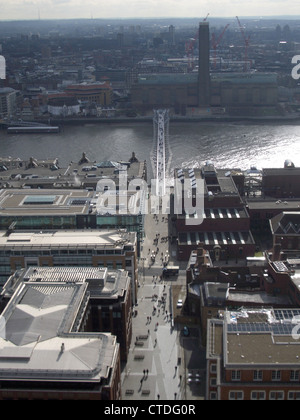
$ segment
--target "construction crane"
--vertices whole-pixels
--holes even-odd
[[[212,46],[214,50],[214,66],[216,69],[216,59],[217,53],[216,53],[218,45],[219,45],[226,31],[230,25],[231,24],[227,24],[221,34],[218,38],[217,40],[216,37],[214,33],[212,35]]]
[[[238,22],[245,44],[245,62],[244,69],[245,73],[247,71],[248,53],[249,44],[250,40],[250,36],[246,37],[243,26],[242,26],[240,21],[238,17],[237,15],[236,18]]]
[[[188,58],[188,67],[189,69],[193,68],[194,50],[194,44],[196,40],[193,38],[192,38],[187,41],[186,40],[185,48],[186,54]]]

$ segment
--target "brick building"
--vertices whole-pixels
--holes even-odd
[[[218,260],[239,259],[254,255],[255,251],[255,244],[250,229],[250,220],[248,212],[241,198],[233,179],[230,171],[220,169],[216,169],[213,165],[208,163],[200,169],[180,169],[175,171],[175,175],[184,184],[194,183],[198,179],[204,181],[204,207],[202,215],[190,215],[184,211],[185,207],[183,203],[183,215],[177,215],[176,222],[176,227],[178,238],[178,260],[188,260],[192,251],[197,248],[198,243],[202,243],[210,253],[212,260]],[[187,219],[195,219],[203,217],[198,224],[189,224]],[[196,190],[192,189],[192,194],[196,194]]]
[[[74,96],[78,100],[82,102],[87,102],[91,104],[95,104],[99,106],[107,106],[111,105],[112,101],[112,88],[109,82],[100,82],[96,83],[83,83],[75,85],[69,85],[65,90],[67,94]]]
[[[270,224],[271,230],[273,237],[273,247],[280,246],[282,252],[291,256],[294,255],[299,255],[300,245],[300,212],[283,212],[270,220]]]
[[[262,107],[275,108],[278,102],[278,94],[277,75],[269,73],[257,73],[253,74],[237,73],[230,73],[210,74],[209,56],[210,44],[209,26],[208,22],[201,22],[199,28],[199,64],[197,72],[185,73],[146,74],[141,71],[131,89],[132,102],[134,107],[143,111],[161,107],[174,108],[176,113],[185,114],[187,107],[202,107],[207,109],[211,106],[215,108],[224,108],[234,115],[259,115]]]
[[[248,309],[236,312],[225,311],[219,319],[213,319],[208,322],[207,357],[207,375],[206,394],[208,400],[300,400],[300,341],[298,335],[293,334],[298,327],[300,309]]]
[[[300,185],[298,181],[300,174],[300,168],[297,168],[291,163],[286,162],[284,168],[268,168],[263,170],[262,177],[262,188],[263,194],[270,197],[281,198],[300,198]]]

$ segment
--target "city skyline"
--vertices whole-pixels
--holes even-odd
[[[90,18],[160,18],[165,17],[182,18],[194,17],[199,16],[204,18],[209,12],[212,17],[246,16],[269,17],[284,15],[294,17],[300,14],[299,3],[294,0],[285,1],[281,0],[270,0],[246,2],[245,0],[217,0],[212,4],[207,0],[198,1],[194,0],[189,0],[185,3],[178,0],[146,0],[142,1],[130,0],[125,3],[118,0],[112,0],[108,3],[101,2],[94,0],[88,0],[83,2],[83,0],[11,0],[8,2],[0,0],[1,14],[1,20],[55,19]]]

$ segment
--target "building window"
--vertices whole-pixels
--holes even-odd
[[[284,400],[284,391],[271,391],[269,394],[269,400]]]
[[[213,387],[217,386],[217,379],[216,378],[212,378],[211,380],[210,378],[210,386]]]
[[[217,365],[215,364],[211,364],[210,367],[210,373],[217,373]]]
[[[263,379],[263,371],[259,370],[255,370],[254,372],[253,379],[255,381],[262,381]]]
[[[210,400],[217,400],[217,393],[215,392],[211,392],[210,395]]]
[[[231,380],[234,381],[240,381],[241,379],[241,371],[237,370],[235,370],[231,372]]]
[[[277,370],[273,370],[275,371],[272,371],[272,381],[280,381],[281,379],[281,371]]]
[[[299,371],[297,370],[292,370],[290,373],[290,381],[297,382],[299,381]]]
[[[230,391],[229,394],[229,400],[242,400],[244,399],[244,395],[243,391]]]
[[[266,399],[266,395],[265,391],[252,391],[251,394],[251,400],[264,400]]]
[[[289,391],[288,394],[288,400],[300,400],[300,392],[293,391]]]

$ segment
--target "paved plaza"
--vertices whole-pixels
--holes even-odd
[[[182,358],[178,332],[174,327],[171,316],[172,310],[172,299],[171,288],[172,280],[161,280],[160,276],[162,273],[163,263],[172,260],[172,247],[167,239],[169,219],[162,215],[157,216],[147,215],[145,222],[146,235],[140,260],[139,287],[138,294],[137,315],[133,319],[133,337],[127,364],[122,373],[122,399],[169,400],[182,399],[184,386],[182,367],[178,362]]]

